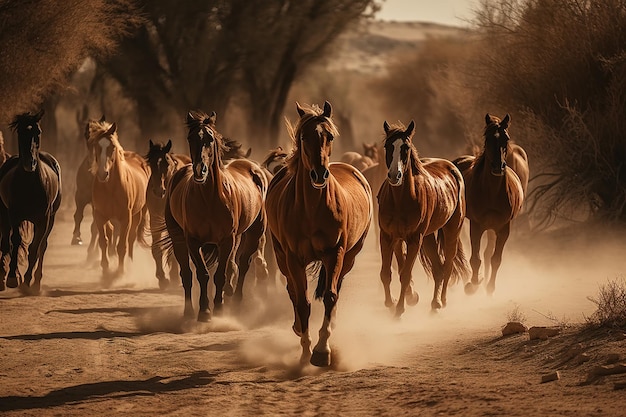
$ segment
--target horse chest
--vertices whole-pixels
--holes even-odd
[[[0,194],[5,205],[11,210],[19,210],[21,216],[28,218],[41,213],[43,208],[50,209],[59,192],[59,184],[55,181],[42,181],[42,173],[38,171],[30,173],[25,172],[18,168],[7,173],[3,179]],[[52,179],[57,175],[48,168],[43,166],[39,169],[48,169]]]

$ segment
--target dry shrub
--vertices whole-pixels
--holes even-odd
[[[521,307],[517,304],[515,304],[514,308],[510,311],[507,314],[507,321],[508,323],[515,322],[523,324],[525,324],[527,318],[525,314],[521,309]]]
[[[626,279],[622,277],[613,280],[609,280],[604,284],[600,286],[599,291],[596,297],[588,297],[588,299],[596,305],[596,311],[586,320],[589,325],[595,326],[626,329]]]

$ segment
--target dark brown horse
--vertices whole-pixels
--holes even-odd
[[[412,287],[412,270],[418,254],[425,271],[434,278],[435,284],[431,308],[435,311],[446,306],[447,290],[450,279],[463,278],[470,270],[463,252],[460,235],[465,213],[464,183],[460,171],[449,161],[437,158],[420,159],[412,141],[414,121],[406,128],[400,124],[391,127],[384,121],[385,139],[384,144],[386,165],[388,169],[387,179],[382,185],[378,194],[380,237],[380,246],[382,259],[381,278],[385,292],[385,305],[389,307],[393,305],[390,289],[393,250],[399,242],[405,242],[407,247],[406,259],[399,271],[401,287],[395,313],[398,318],[405,310],[405,296],[409,305],[417,304],[419,297]]]
[[[478,156],[462,156],[454,161],[463,173],[466,186],[467,214],[470,224],[470,236],[472,251],[470,261],[472,269],[472,280],[465,285],[466,293],[474,293],[480,283],[478,275],[481,264],[480,253],[481,237],[485,231],[492,230],[496,233],[495,247],[490,261],[491,271],[487,287],[488,294],[492,294],[495,290],[496,275],[501,264],[503,249],[510,232],[510,223],[520,212],[524,199],[529,177],[528,159],[525,151],[519,146],[512,143],[508,133],[510,118],[508,114],[502,119],[487,114],[485,118],[486,124],[484,132],[484,148]]]
[[[146,203],[146,191],[150,170],[142,157],[134,152],[124,151],[118,139],[116,124],[104,121],[95,123],[89,133],[88,145],[93,156],[92,172],[97,179],[93,182],[92,195],[92,201],[95,221],[98,229],[102,272],[105,280],[120,276],[124,273],[124,265],[126,252],[132,260],[135,240],[147,246],[143,233],[147,210]],[[117,246],[118,264],[117,270],[111,275],[108,256],[108,245],[114,243],[109,241],[110,230],[112,222],[119,231]]]
[[[333,140],[339,133],[331,118],[332,109],[330,103],[326,102],[324,108],[296,106],[300,119],[295,126],[287,124],[294,144],[294,149],[287,162],[287,167],[279,171],[273,179],[268,190],[266,204],[275,253],[281,271],[287,278],[287,289],[293,305],[295,317],[293,330],[301,338],[302,353],[301,362],[309,361],[316,366],[329,366],[331,361],[331,352],[329,343],[336,305],[344,276],[352,269],[357,255],[361,250],[367,234],[372,215],[371,190],[363,175],[353,166],[343,163],[329,163]],[[319,341],[311,353],[311,338],[309,332],[309,319],[311,307],[307,289],[308,284],[307,266],[321,264],[315,296],[323,299],[325,308],[324,321],[319,333]]]
[[[60,167],[56,159],[48,153],[40,151],[41,131],[39,123],[43,115],[43,110],[34,115],[27,113],[16,116],[10,126],[17,132],[19,155],[8,159],[0,169],[0,230],[1,236],[0,249],[2,253],[1,264],[0,290],[4,290],[6,276],[6,286],[14,288],[20,284],[20,274],[18,263],[18,253],[23,244],[20,230],[26,221],[33,224],[33,237],[28,249],[28,264],[21,287],[24,292],[39,293],[43,271],[43,261],[47,246],[47,239],[54,225],[55,216],[61,202],[61,178]],[[8,275],[5,266],[4,258],[11,251]],[[33,271],[36,266],[34,285],[30,287]]]
[[[166,187],[176,170],[191,162],[191,158],[186,155],[171,153],[172,141],[168,140],[167,144],[155,143],[149,140],[149,150],[145,158],[150,167],[150,176],[146,196],[146,203],[148,208],[152,238],[151,250],[156,266],[156,275],[161,289],[167,288],[173,282],[177,280],[178,268],[172,253],[166,253],[159,243],[163,238],[165,231],[163,227],[164,222]],[[169,281],[166,277],[163,264],[164,258],[169,268]]]
[[[210,115],[199,112],[189,112],[187,116],[188,140],[192,163],[183,167],[176,172],[169,183],[166,196],[165,219],[168,235],[163,244],[170,240],[178,263],[185,294],[185,306],[184,313],[186,317],[193,315],[193,305],[191,300],[192,274],[189,262],[190,255],[194,264],[200,288],[198,321],[206,321],[210,319],[208,292],[209,270],[217,260],[217,267],[214,277],[216,291],[214,299],[214,309],[217,313],[222,308],[224,291],[227,295],[233,295],[233,282],[237,283],[235,299],[241,301],[245,275],[253,258],[256,264],[257,277],[267,277],[267,269],[260,274],[260,265],[266,262],[261,256],[265,242],[264,234],[266,221],[263,203],[267,188],[267,181],[259,165],[247,159],[236,159],[226,165],[222,162],[222,155],[225,150],[222,136],[215,128],[216,116],[214,112]]]

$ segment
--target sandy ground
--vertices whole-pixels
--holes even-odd
[[[53,231],[45,265],[42,296],[24,298],[16,289],[0,293],[0,412],[4,415],[163,415],[475,415],[540,416],[625,415],[626,391],[613,389],[626,375],[586,380],[590,368],[606,363],[608,353],[617,353],[623,363],[626,356],[626,342],[607,330],[582,332],[573,327],[546,341],[530,341],[527,334],[501,338],[501,329],[516,306],[526,317],[526,325],[535,326],[582,323],[595,307],[586,297],[596,295],[600,284],[620,276],[626,269],[625,244],[602,243],[600,235],[570,232],[548,243],[539,236],[513,234],[505,251],[495,295],[490,298],[483,289],[471,297],[464,294],[461,284],[450,289],[448,307],[434,316],[429,311],[433,285],[417,264],[413,275],[421,298],[417,306],[409,307],[399,322],[383,304],[383,291],[378,279],[380,260],[372,234],[341,290],[335,331],[331,338],[334,365],[329,369],[299,366],[300,340],[291,332],[292,312],[286,290],[280,285],[262,300],[248,284],[241,309],[204,324],[182,320],[183,302],[181,287],[159,292],[149,251],[139,247],[126,275],[111,288],[101,287],[99,266],[86,263],[86,247],[70,246],[72,226],[65,212]],[[321,302],[315,302],[312,317],[312,333],[315,344],[322,314]],[[589,353],[589,362],[574,364],[568,353],[573,345]],[[561,380],[541,384],[541,376],[559,369]],[[83,237],[88,236],[88,217],[83,225]]]

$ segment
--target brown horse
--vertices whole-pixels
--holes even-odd
[[[226,165],[222,162],[222,154],[225,150],[223,140],[215,126],[216,114],[207,115],[201,112],[189,112],[187,116],[188,140],[192,163],[177,170],[169,184],[166,195],[165,218],[168,235],[163,244],[171,244],[180,267],[180,272],[185,294],[185,304],[184,313],[186,317],[192,316],[194,311],[191,299],[192,273],[189,263],[190,256],[195,266],[197,279],[200,285],[198,321],[206,321],[210,319],[208,292],[209,270],[216,261],[214,309],[218,313],[222,308],[224,291],[227,295],[233,295],[233,282],[237,283],[234,299],[241,301],[245,275],[249,268],[251,261],[255,258],[257,278],[267,277],[267,268],[263,271],[266,217],[263,203],[267,189],[267,181],[259,165],[247,159],[236,159]]]
[[[490,260],[491,268],[490,278],[487,285],[487,290],[490,295],[495,291],[496,275],[501,264],[503,249],[510,232],[510,223],[520,212],[524,199],[529,177],[529,170],[527,154],[520,146],[512,144],[507,130],[511,120],[508,114],[502,119],[487,114],[485,118],[486,124],[484,132],[484,148],[478,156],[462,156],[454,161],[463,174],[466,183],[467,217],[470,222],[470,236],[472,251],[470,261],[472,269],[472,280],[465,285],[466,293],[474,293],[480,283],[478,273],[481,265],[480,252],[481,237],[485,231],[492,230],[496,233],[495,246]]]
[[[21,232],[26,221],[33,224],[33,234],[31,242],[28,246],[28,264],[21,287],[22,292],[39,294],[43,272],[43,261],[47,246],[47,240],[54,225],[56,213],[61,203],[61,175],[59,163],[51,154],[40,151],[41,131],[39,123],[43,115],[43,111],[33,115],[27,113],[16,116],[10,125],[17,133],[19,153],[5,162],[0,169],[0,231],[1,237],[0,248],[1,252],[0,261],[0,290],[5,290],[5,276],[7,287],[15,288],[20,284],[19,251],[25,247]],[[8,275],[4,260],[11,251]],[[35,267],[33,287],[31,284]]]
[[[172,141],[168,140],[167,144],[154,143],[149,139],[149,150],[145,157],[146,161],[150,167],[150,176],[146,193],[146,202],[149,214],[152,239],[151,252],[156,264],[156,275],[161,289],[165,289],[177,278],[178,270],[172,253],[165,253],[162,246],[158,243],[163,239],[165,230],[163,230],[165,207],[166,186],[176,170],[191,162],[191,158],[186,155],[171,153]],[[169,269],[169,281],[166,277],[163,264],[164,256]]]
[[[276,175],[282,168],[286,166],[286,161],[289,154],[282,149],[284,148],[280,147],[270,150],[263,162],[262,161],[261,166],[273,175]]]
[[[369,167],[379,162],[378,159],[378,149],[376,144],[371,144],[363,143],[364,150],[363,154],[353,151],[349,151],[342,154],[340,161],[354,166],[362,172]]]
[[[316,366],[329,366],[331,361],[331,352],[329,343],[336,305],[344,276],[352,269],[357,255],[361,250],[366,237],[372,215],[371,190],[363,175],[353,166],[343,163],[330,163],[332,142],[338,131],[331,118],[331,105],[326,101],[323,110],[316,107],[303,107],[295,103],[300,118],[296,126],[287,124],[294,144],[294,149],[287,162],[287,167],[279,171],[270,184],[266,201],[269,223],[275,252],[280,269],[287,278],[287,289],[293,305],[295,317],[293,329],[301,339],[302,353],[301,362],[309,361]],[[311,264],[320,266],[318,282],[315,294],[316,299],[323,298],[325,308],[324,321],[319,333],[319,341],[311,353],[311,339],[309,333],[309,320],[311,305],[307,290],[307,267]]]
[[[90,130],[88,143],[93,159],[91,171],[97,179],[93,182],[92,195],[92,202],[95,220],[99,236],[99,244],[101,251],[101,265],[104,280],[123,275],[124,271],[124,264],[126,252],[132,260],[134,244],[136,240],[147,246],[143,233],[147,210],[146,203],[146,191],[150,170],[142,157],[134,152],[124,151],[118,139],[116,123],[95,122]],[[114,243],[109,241],[111,222],[120,230],[117,245],[118,267],[114,275],[110,274],[107,246]]]
[[[393,306],[390,289],[393,250],[399,242],[405,242],[407,247],[406,258],[399,271],[401,287],[395,313],[398,318],[405,310],[404,302],[410,305],[417,304],[419,297],[412,287],[412,270],[418,254],[425,271],[434,278],[435,284],[431,308],[435,311],[446,305],[447,289],[450,279],[463,278],[470,270],[463,252],[460,235],[465,213],[464,181],[460,172],[449,160],[436,158],[420,159],[412,141],[415,124],[412,120],[407,128],[400,124],[391,127],[384,121],[385,139],[384,144],[386,165],[388,169],[387,180],[382,185],[378,194],[381,255],[382,259],[381,278],[385,292],[385,306]]]

